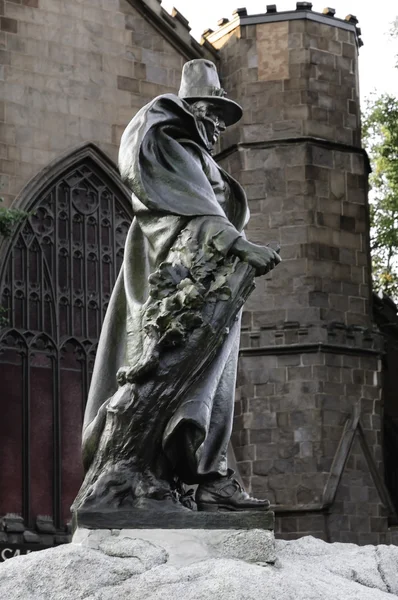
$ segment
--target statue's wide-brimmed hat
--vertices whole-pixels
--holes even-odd
[[[191,103],[200,100],[210,101],[222,109],[225,125],[229,126],[239,121],[242,116],[242,109],[240,105],[229,99],[225,98],[226,93],[221,87],[219,78],[215,64],[208,60],[204,59],[194,59],[184,64],[180,89],[178,93],[179,97]]]

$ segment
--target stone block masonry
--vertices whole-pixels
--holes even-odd
[[[385,543],[389,539],[385,487],[374,473],[383,469],[381,438],[381,338],[371,323],[367,183],[369,165],[360,138],[357,60],[358,38],[355,25],[306,11],[298,18],[297,12],[239,17],[234,24],[226,24],[206,38],[219,47],[224,86],[243,107],[243,121],[225,133],[218,157],[224,167],[241,181],[246,189],[252,216],[246,231],[249,239],[256,243],[279,242],[283,261],[270,275],[258,280],[257,289],[245,306],[233,441],[236,457],[245,484],[254,496],[270,498],[277,511],[277,535],[292,539],[308,533],[333,541],[354,541],[358,543]],[[347,441],[347,424],[359,410],[363,445]]]
[[[198,52],[192,45],[190,57],[170,42],[166,34],[141,15],[146,3],[115,0],[88,2],[52,0],[2,0],[0,7],[0,68],[3,92],[0,107],[0,136],[3,144],[0,165],[1,193],[7,205],[11,204],[28,180],[61,154],[87,142],[95,142],[112,160],[117,161],[119,140],[126,125],[142,105],[161,93],[175,92],[178,87],[183,63],[189,58],[194,58]],[[175,24],[171,16],[171,25],[163,23],[164,29],[172,31]]]

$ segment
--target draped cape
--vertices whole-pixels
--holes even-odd
[[[128,125],[122,137],[119,155],[119,168],[123,180],[132,191],[132,203],[135,216],[126,239],[123,264],[114,288],[103,324],[85,413],[83,429],[83,456],[86,470],[93,459],[104,418],[102,408],[117,389],[116,373],[121,366],[134,364],[141,357],[143,344],[142,320],[143,308],[148,299],[148,278],[167,257],[169,251],[179,234],[188,227],[200,243],[210,239],[225,255],[239,235],[248,219],[248,209],[245,194],[239,183],[216,164],[210,156],[204,133],[186,102],[171,93],[157,97],[141,109]],[[198,469],[203,471],[225,471],[225,453],[230,434],[233,409],[233,390],[235,383],[239,330],[238,324],[230,333],[212,365],[184,400],[165,431],[164,443],[166,447],[176,428],[185,420],[197,425],[201,431],[202,448],[198,452]],[[225,186],[226,195],[216,195],[209,173],[209,166],[216,170]],[[225,431],[216,433],[212,441],[210,433],[215,428],[212,415],[225,411],[225,418],[217,419],[218,427],[222,426]],[[217,445],[222,437],[222,448]],[[205,389],[207,398],[202,397]]]

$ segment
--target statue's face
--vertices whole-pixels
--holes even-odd
[[[212,147],[217,141],[220,135],[226,128],[222,110],[219,106],[208,101],[201,100],[196,102],[192,106],[192,111],[195,117],[204,127],[206,133],[206,137]]]

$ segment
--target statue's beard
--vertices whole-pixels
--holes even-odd
[[[212,154],[213,146],[217,143],[219,136],[220,132],[213,120],[206,116],[206,113],[203,107],[197,105],[197,103],[195,103],[189,107],[193,115],[194,115],[198,130],[202,138],[205,142],[208,152]]]
[[[218,135],[216,133],[216,128],[215,124],[211,119],[204,117],[199,117],[201,118],[196,117],[198,128],[202,136],[206,140],[207,149],[211,152],[215,143],[216,143],[218,139]]]

